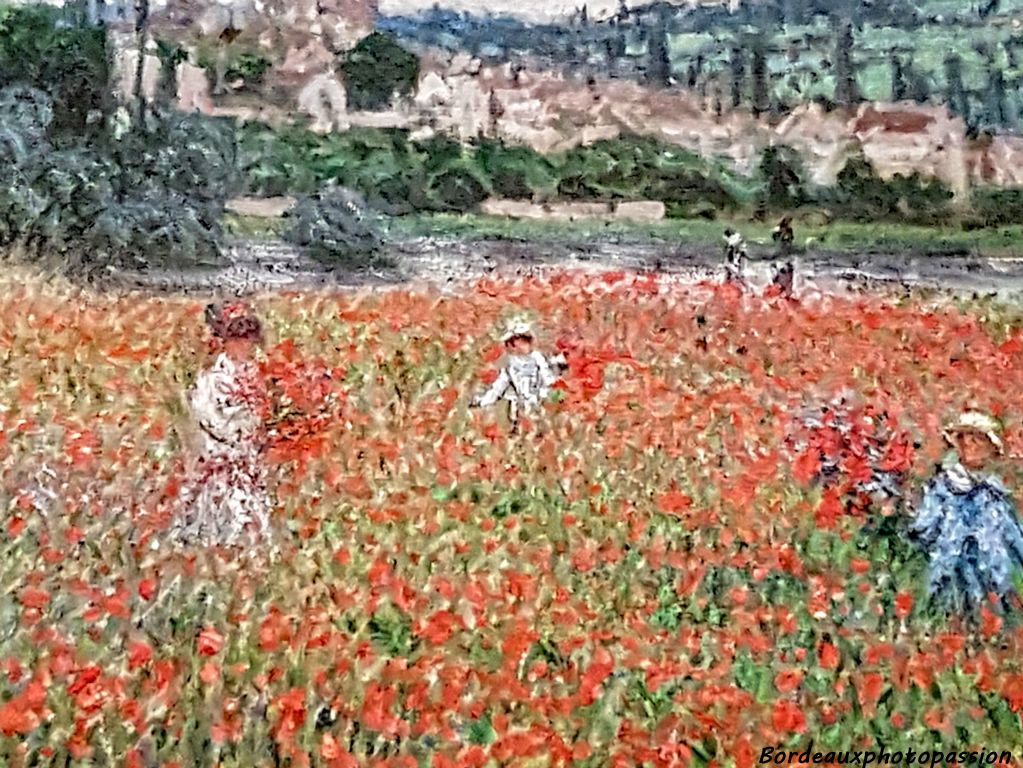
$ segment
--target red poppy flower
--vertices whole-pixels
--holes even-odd
[[[782,733],[794,732],[803,733],[806,729],[806,721],[803,711],[796,703],[786,700],[777,700],[774,705],[772,713],[772,723],[775,730]]]
[[[211,627],[206,627],[200,631],[197,640],[197,652],[202,656],[213,656],[220,652],[224,645],[224,638],[217,630]]]

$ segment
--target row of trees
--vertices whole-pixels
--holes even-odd
[[[829,209],[836,217],[866,221],[893,220],[935,223],[950,215],[951,192],[938,182],[930,182],[915,176],[882,182],[862,155],[852,157],[833,188],[814,189],[796,151],[786,147],[767,148],[756,173],[747,179],[722,164],[648,137],[630,136],[600,141],[553,156],[487,139],[465,146],[450,138],[438,136],[424,142],[410,141],[405,131],[359,129],[323,137],[300,130],[276,131],[260,126],[246,126],[241,135],[241,163],[253,191],[262,194],[305,194],[332,182],[354,186],[373,207],[393,215],[421,212],[472,212],[489,196],[540,201],[568,200],[591,201],[661,200],[671,217],[690,218],[745,213],[765,218],[806,207]]]
[[[913,26],[921,17],[912,3],[816,3],[809,0],[744,3],[735,15],[715,7],[686,10],[664,3],[621,12],[607,23],[593,23],[583,11],[574,26],[531,26],[508,20],[468,18],[438,10],[417,21],[385,18],[383,25],[413,43],[448,46],[456,39],[458,46],[486,59],[529,58],[588,77],[608,75],[640,79],[654,87],[686,86],[718,100],[723,108],[745,106],[758,113],[783,113],[802,102],[816,99],[830,106],[853,106],[865,97],[861,82],[867,65],[887,64],[892,88],[879,98],[944,101],[974,129],[1017,129],[1023,101],[1021,83],[1005,77],[1003,57],[1013,66],[1016,52],[1012,43],[984,42],[977,50],[986,62],[987,82],[971,90],[965,87],[963,57],[950,50],[938,72],[924,70],[915,60],[915,51],[909,44],[875,51],[859,33],[864,23]],[[683,57],[672,50],[672,37],[683,32],[713,33],[722,43]],[[808,40],[785,39],[785,24],[810,22],[827,18],[831,35]],[[823,58],[816,66],[800,63],[800,57]],[[783,55],[789,64],[779,70],[776,63]]]

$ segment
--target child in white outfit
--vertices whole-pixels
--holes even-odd
[[[557,379],[551,365],[564,366],[564,359],[560,356],[550,361],[541,353],[533,349],[534,336],[531,326],[524,322],[515,322],[502,337],[507,353],[505,360],[498,377],[487,391],[473,399],[472,405],[483,407],[493,405],[500,399],[508,400],[510,421],[517,426],[521,409],[528,416],[534,417],[539,413],[542,401],[547,397],[551,386]]]

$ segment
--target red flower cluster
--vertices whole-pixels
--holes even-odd
[[[179,299],[114,299],[25,286],[0,295],[0,337],[10,373],[0,381],[0,495],[11,515],[0,535],[6,558],[0,588],[10,599],[0,643],[0,762],[13,767],[79,760],[134,765],[292,764],[332,766],[611,766],[754,765],[759,748],[826,733],[836,749],[862,749],[862,734],[893,744],[910,731],[981,745],[1023,742],[1019,665],[1023,632],[989,611],[977,634],[922,609],[914,568],[860,545],[858,513],[877,503],[877,477],[892,479],[908,501],[942,453],[940,422],[968,401],[1008,423],[1007,456],[1020,452],[1023,344],[1011,316],[920,303],[833,299],[804,304],[742,295],[730,288],[673,285],[647,276],[566,274],[519,282],[487,281],[458,296],[394,291],[367,296],[279,295],[256,307],[269,339],[260,375],[271,397],[269,462],[280,513],[297,534],[281,560],[266,569],[202,554],[181,556],[158,546],[183,470],[181,390],[203,355],[202,307]],[[537,317],[537,348],[565,353],[568,367],[535,435],[511,435],[499,412],[468,409],[493,345],[488,334],[515,308]],[[1009,461],[998,467],[1010,487],[1023,487],[1023,471]],[[823,413],[819,406],[848,391],[850,405]]]

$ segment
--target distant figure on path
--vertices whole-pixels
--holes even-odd
[[[779,251],[781,256],[788,256],[791,252],[794,241],[794,232],[791,223],[791,218],[787,216],[783,218],[772,232],[772,239],[779,244]]]
[[[551,367],[552,362],[556,365],[563,363],[563,359],[554,358],[551,362],[540,352],[533,349],[534,335],[531,325],[524,321],[514,321],[502,337],[506,352],[505,360],[497,378],[487,391],[473,399],[472,405],[476,407],[488,407],[503,398],[509,405],[509,417],[513,425],[517,427],[521,409],[529,418],[538,415],[542,402],[548,395],[550,388],[557,379]]]
[[[738,284],[745,287],[745,278],[748,255],[745,241],[740,233],[728,228],[724,234],[726,243],[725,254],[726,282]]]
[[[180,543],[207,546],[234,546],[250,543],[265,543],[270,531],[269,517],[271,506],[261,454],[265,443],[265,422],[269,406],[269,398],[254,359],[255,350],[262,340],[261,323],[242,303],[220,307],[209,305],[205,317],[221,349],[213,365],[201,373],[188,395],[189,406],[200,437],[199,455],[190,485],[183,494],[181,510],[172,527],[173,536]]]
[[[1002,450],[999,423],[988,414],[966,411],[945,433],[945,438],[954,449],[925,488],[922,502],[910,527],[910,534],[931,558],[927,576],[927,590],[934,602],[956,613],[972,613],[988,602],[988,595],[995,595],[1003,609],[1014,592],[1013,574],[1023,563],[1023,533],[1013,498],[997,476],[985,473],[986,464]]]
[[[788,299],[793,297],[794,293],[795,266],[793,260],[789,259],[779,266],[772,281],[772,285],[776,287],[778,294],[784,298]]]

